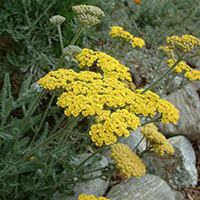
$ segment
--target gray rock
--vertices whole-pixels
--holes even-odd
[[[200,68],[200,57],[193,57],[195,58],[190,58],[192,59],[187,60],[187,62],[191,67],[196,68]]]
[[[168,183],[171,187],[176,188],[195,186],[197,183],[198,175],[197,170],[195,164],[196,164],[196,160],[195,153],[191,144],[188,139],[183,136],[177,136],[169,139],[169,141],[173,147],[174,147],[175,151],[174,155],[169,155],[165,154],[164,156],[160,156],[159,154],[155,153],[148,153],[143,157],[143,161],[145,162],[147,170],[148,173],[156,175],[160,177]]]
[[[147,174],[137,179],[132,177],[128,179],[116,186],[112,187],[108,194],[107,193],[106,197],[111,199],[112,200],[163,200],[175,200],[175,198],[173,192],[167,184],[167,183],[158,177],[153,175]]]
[[[182,191],[174,190],[173,190],[175,198],[175,200],[185,200],[185,196]]]
[[[176,125],[172,124],[160,124],[159,126],[160,130],[164,135],[169,136],[183,135],[192,141],[196,141],[196,140],[200,139],[200,99],[198,93],[195,88],[191,87],[186,87],[182,89],[180,89],[166,97],[164,98],[173,104],[179,111],[179,115],[180,117],[177,124]]]
[[[53,199],[51,200],[77,200],[79,195],[83,193],[87,195],[91,195],[92,194],[96,197],[104,195],[109,183],[109,181],[105,181],[99,178],[86,182],[82,182],[77,184],[74,188],[75,195],[73,196],[68,196],[61,194],[57,193],[55,194]],[[107,159],[103,156],[102,156],[100,161],[96,162],[96,163],[92,168],[92,169],[104,167],[108,165],[108,163]],[[80,155],[78,159],[75,161],[74,162],[75,165],[79,165],[78,164],[92,154],[87,153],[83,153],[85,154]],[[90,178],[98,176],[101,174],[98,170],[97,172],[89,173],[91,174],[84,177]],[[86,164],[84,166],[86,167],[92,162],[86,162]]]
[[[122,137],[119,142],[122,143],[126,144],[128,146],[132,149],[134,149],[139,142],[140,142],[143,137],[143,136],[140,132],[140,128],[138,128],[138,129],[134,131],[130,131],[130,136],[128,137]],[[141,152],[145,150],[146,146],[146,139],[143,139],[141,143],[140,144],[137,149],[140,151],[138,152]]]

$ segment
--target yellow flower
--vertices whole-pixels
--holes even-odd
[[[167,45],[170,47],[168,48],[179,50],[183,52],[181,53],[188,53],[196,47],[198,47],[198,45],[200,41],[199,39],[191,35],[184,35],[181,37],[175,36],[167,37],[166,39]]]
[[[132,176],[134,176],[138,178],[146,173],[146,170],[145,165],[141,159],[134,153],[133,152],[131,148],[122,143],[118,143],[111,146],[111,150],[112,154],[111,155],[114,160],[115,160],[116,164],[116,168],[118,168],[119,169],[121,174],[128,178],[129,178]]]
[[[158,153],[163,156],[165,152],[169,154],[174,154],[174,148],[172,146],[164,136],[159,131],[158,133],[158,128],[153,124],[148,124],[140,128],[141,133],[147,138],[147,139],[153,147],[155,152]]]
[[[95,197],[94,195],[88,195],[88,196],[84,194],[83,194],[79,195],[79,196],[78,200],[111,200],[104,197],[100,197],[96,198]]]
[[[174,59],[174,55],[175,57],[173,50],[168,46],[159,46],[158,49],[163,55],[168,57],[172,59]]]
[[[141,48],[145,45],[145,41],[143,39],[136,37],[135,36],[132,40],[132,44],[131,42],[133,48]]]
[[[95,51],[85,48],[81,53],[76,56],[76,59],[79,63],[80,68],[82,68],[86,66],[92,68],[94,64],[96,68],[97,67],[96,71],[98,71],[98,67],[103,73],[105,78],[111,77],[114,78],[121,80],[127,80],[132,81],[131,76],[129,72],[128,73],[129,70],[130,69],[119,63],[119,61],[103,52]]]
[[[119,110],[121,109],[117,109],[115,112],[111,113],[111,111],[103,111],[97,116],[96,120],[97,124],[92,125],[89,133],[91,136],[92,141],[98,146],[102,146],[103,144],[108,145],[109,145],[116,142],[117,141],[117,137],[121,137],[123,136],[127,137],[131,134],[130,133],[127,129],[136,130],[140,124],[140,119],[133,113],[127,112],[129,111],[125,109]]]
[[[183,71],[185,78],[188,78],[190,82],[191,81],[200,81],[200,71],[196,70],[193,70],[190,66],[186,64],[182,61],[172,70],[175,71],[178,73],[182,73]],[[173,64],[178,60],[174,59],[171,59],[167,60],[167,63],[170,68],[174,65]]]
[[[145,41],[143,39],[136,37],[135,37],[127,31],[125,31],[124,32],[123,27],[117,26],[113,26],[112,25],[111,30],[109,34],[112,36],[110,37],[116,37],[125,39],[126,41],[130,41],[132,45],[133,48],[141,48],[145,45]]]
[[[32,156],[28,159],[31,161],[35,159],[35,156]]]

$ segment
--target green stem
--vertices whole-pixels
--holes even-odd
[[[22,131],[30,117],[32,115],[35,108],[40,99],[43,95],[45,91],[43,88],[40,94],[39,94],[35,101],[32,105],[24,119],[21,127],[19,132],[21,133],[19,134],[20,136]]]
[[[177,75],[178,74],[174,73],[170,80],[168,82],[166,86],[163,90],[163,91],[160,96],[161,97],[166,93],[168,88],[174,79]]]
[[[64,69],[68,69],[69,65],[70,65],[73,57],[71,56],[68,62],[64,67]]]
[[[146,122],[140,125],[143,126],[147,124],[155,122],[159,122],[162,117],[161,116],[148,122]]]
[[[49,108],[50,108],[54,98],[56,95],[55,93],[54,93],[51,98],[46,109],[45,110],[44,115],[43,113],[43,117],[41,121],[37,130],[36,129],[36,133],[35,133],[33,138],[30,144],[31,146],[33,144],[41,128],[46,117],[49,110]]]
[[[133,152],[136,150],[143,140],[144,140],[145,136],[144,135],[135,147],[134,146]]]
[[[77,170],[82,166],[88,161],[94,157],[96,155],[105,149],[107,146],[104,146],[99,149],[94,153],[87,158],[78,165],[75,169],[76,170]]]
[[[51,4],[49,4],[49,5],[46,9],[37,19],[34,23],[33,26],[34,27],[46,13],[56,2],[56,0],[53,0]]]
[[[69,122],[71,123],[68,123],[60,130],[56,133],[50,137],[48,138],[43,142],[37,146],[33,148],[27,153],[26,153],[22,159],[18,160],[15,164],[16,165],[20,163],[25,160],[25,159],[29,157],[38,150],[42,147],[45,146],[58,137],[63,134],[67,134],[68,132],[69,131],[66,131],[67,128],[71,126],[71,124],[77,119],[75,118],[71,121]],[[70,134],[73,132],[69,132],[69,135]]]
[[[161,59],[159,64],[155,72],[155,74],[152,79],[151,84],[153,82],[158,73],[162,63],[165,57],[164,55]]]
[[[199,56],[198,52],[197,54],[194,55],[189,57],[184,58],[183,60],[187,60],[192,58],[195,57]]]
[[[65,118],[66,116],[67,115],[63,114],[57,123],[52,130],[49,135],[49,137],[53,135],[56,131],[57,129],[61,124]]]
[[[60,23],[57,27],[58,31],[60,44],[61,48],[61,52],[63,53],[63,47],[64,49],[63,44],[62,35],[60,25]]]
[[[81,26],[75,35],[70,44],[70,45],[74,45],[77,39],[83,30],[85,26]]]
[[[182,57],[180,58],[174,63],[172,67],[167,70],[161,77],[151,84],[151,85],[141,92],[141,94],[145,94],[144,93],[152,88],[165,77],[176,67],[179,63],[183,60]]]
[[[65,58],[65,55],[62,55],[56,68],[54,69],[56,70],[60,68]]]
[[[111,51],[116,43],[117,43],[117,38],[111,45],[111,46],[107,54],[109,55],[111,52]]]

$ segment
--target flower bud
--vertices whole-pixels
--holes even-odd
[[[67,46],[67,47],[63,49],[63,55],[68,56],[75,56],[81,53],[82,51],[82,49],[80,47],[72,45],[71,45]]]
[[[59,15],[56,15],[50,18],[50,23],[56,26],[60,25],[61,24],[65,21],[65,17],[63,17]]]

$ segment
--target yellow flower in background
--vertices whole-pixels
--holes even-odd
[[[184,77],[189,79],[189,81],[200,81],[200,71],[196,70],[194,70],[188,65],[182,61],[172,70],[175,71],[178,73],[182,73],[182,72],[184,73]],[[172,67],[173,65],[177,60],[175,59],[170,59],[166,61],[168,62],[167,63],[169,67]]]
[[[167,37],[166,40],[167,44],[171,49],[175,49],[182,52],[183,53],[187,53],[192,52],[190,51],[194,49],[194,48],[199,46],[200,40],[197,38],[191,35],[182,35],[182,37],[176,36]]]
[[[130,41],[133,48],[141,48],[145,45],[145,41],[143,39],[136,37],[135,37],[127,31],[125,31],[124,32],[123,27],[117,26],[113,26],[112,25],[111,30],[109,34],[112,36],[110,37],[116,37],[125,39],[126,41]]]
[[[119,63],[119,61],[103,52],[95,51],[85,48],[81,53],[76,56],[76,59],[79,63],[80,68],[82,68],[85,66],[92,68],[93,66],[93,65],[97,67],[96,71],[101,70],[102,70],[103,73],[105,78],[111,77],[114,78],[121,80],[125,80],[132,81],[131,76],[129,72],[129,68],[128,68],[123,65]]]
[[[111,200],[106,198],[105,197],[101,197],[95,198],[95,196],[93,195],[89,195],[81,194],[80,196],[79,194],[78,200]]]
[[[141,48],[145,45],[145,41],[143,39],[136,37],[133,38],[131,43],[133,48]]]
[[[32,156],[28,159],[31,161],[35,159],[35,156]]]
[[[141,133],[147,138],[147,139],[153,147],[154,148],[154,152],[159,153],[162,157],[164,154],[165,153],[170,154],[174,154],[174,150],[173,146],[168,142],[169,141],[165,138],[166,137],[159,132],[158,133],[158,128],[153,124],[148,124],[140,128]]]
[[[158,51],[159,51],[164,55],[162,56],[166,56],[172,59],[174,59],[175,54],[174,53],[172,49],[168,46],[160,46],[158,47]]]
[[[126,178],[130,178],[132,176],[139,178],[139,177],[144,175],[146,172],[145,164],[143,162],[135,153],[134,154],[131,148],[122,143],[118,143],[111,146],[111,157],[115,160],[116,164],[116,168],[120,170],[120,173],[126,177]]]

